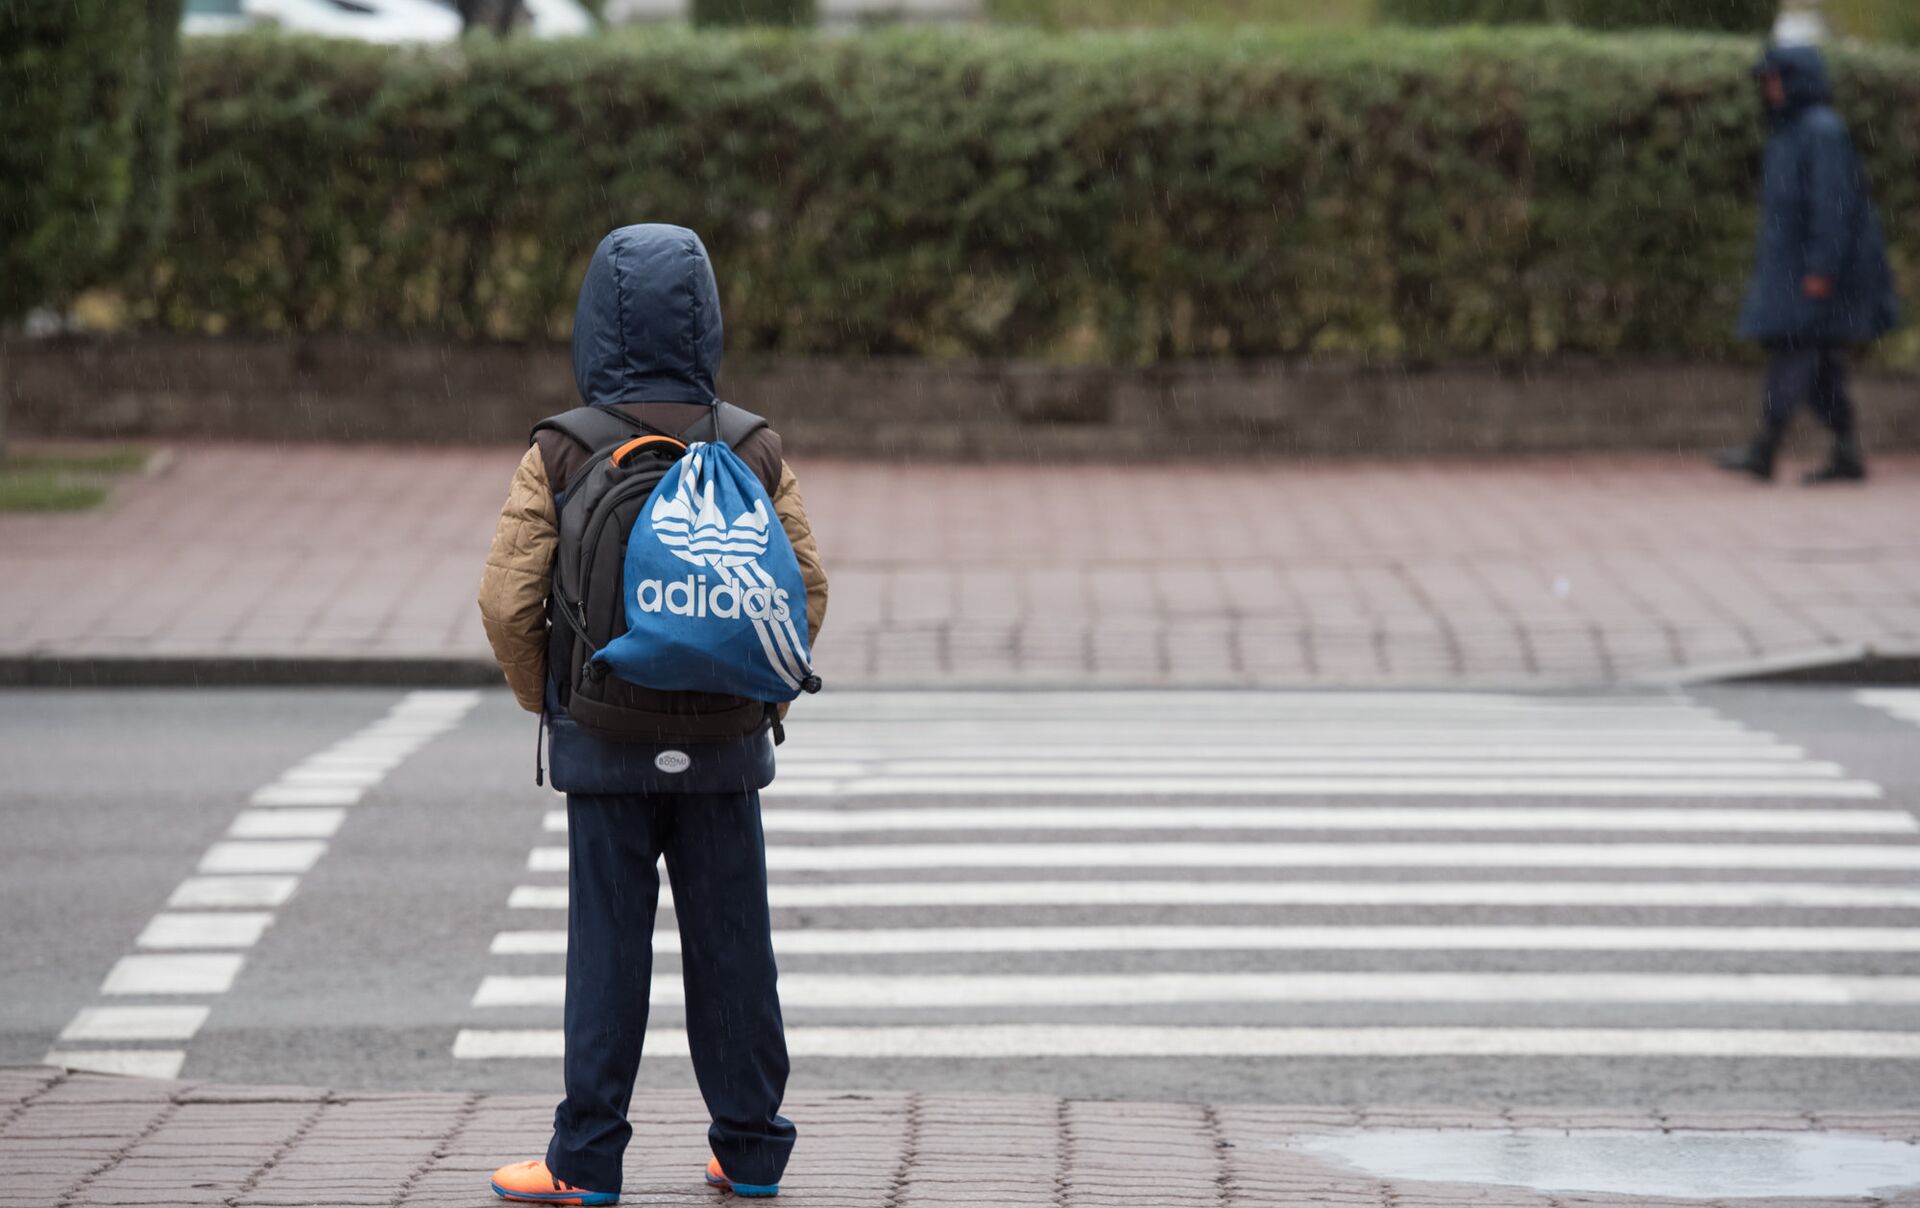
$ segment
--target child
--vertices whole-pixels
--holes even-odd
[[[738,758],[737,789],[662,793],[651,750],[642,764],[628,747],[588,733],[567,716],[549,653],[549,604],[559,539],[557,497],[592,463],[595,452],[561,430],[542,427],[517,469],[488,557],[479,599],[488,640],[519,703],[548,721],[554,786],[568,791],[570,893],[565,1016],[565,1088],[546,1159],[501,1167],[492,1188],[507,1200],[588,1205],[617,1203],[622,1183],[622,1155],[632,1133],[626,1118],[646,1027],[660,856],[665,858],[681,937],[687,1039],[694,1070],[711,1116],[709,1181],[743,1195],[775,1195],[796,1131],[779,1113],[788,1070],[772,946],[758,790],[772,761],[767,712],[756,703],[701,693],[658,693],[623,684],[628,703],[663,717],[663,740],[685,720],[684,744],[709,764]],[[650,224],[616,229],[599,244],[582,285],[573,332],[574,373],[583,401],[691,440],[709,439],[723,336],[717,287],[705,247],[690,229]],[[827,583],[794,474],[784,463],[779,434],[761,425],[733,447],[770,495],[805,579],[808,633],[817,635],[827,606]]]

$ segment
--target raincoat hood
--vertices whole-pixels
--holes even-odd
[[[1757,75],[1776,73],[1783,84],[1784,104],[1767,110],[1767,138],[1760,171],[1761,213],[1757,229],[1754,266],[1742,308],[1739,327],[1742,337],[1765,344],[1819,347],[1868,343],[1888,333],[1898,321],[1900,309],[1883,230],[1871,201],[1867,178],[1842,116],[1832,107],[1828,70],[1819,50],[1809,44],[1771,47],[1755,69]],[[1827,278],[1833,289],[1821,297],[1808,296],[1804,288],[1807,277]]]
[[[1776,74],[1782,79],[1785,95],[1785,104],[1779,112],[1784,116],[1790,116],[1813,105],[1830,103],[1833,98],[1833,89],[1824,57],[1818,48],[1810,45],[1770,46],[1755,69],[1755,75]]]
[[[716,281],[705,246],[692,230],[673,225],[645,224],[617,228],[600,241],[580,288],[572,339],[575,380],[584,403],[597,406],[644,401],[708,403],[715,399],[714,382],[723,354],[723,324]]]

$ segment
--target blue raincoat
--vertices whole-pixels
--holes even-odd
[[[1762,167],[1762,212],[1753,271],[1740,317],[1739,335],[1770,345],[1823,346],[1870,343],[1898,325],[1899,309],[1884,235],[1869,196],[1865,175],[1842,118],[1832,106],[1832,89],[1824,60],[1817,47],[1771,47],[1756,68],[1756,75],[1777,72],[1785,86],[1786,104],[1768,113],[1770,130]],[[1836,284],[1832,298],[1808,298],[1801,284],[1806,276],[1825,277]]]

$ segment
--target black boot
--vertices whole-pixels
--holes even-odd
[[[1780,429],[1770,426],[1762,430],[1748,446],[1739,446],[1723,449],[1715,456],[1715,463],[1719,468],[1732,472],[1748,474],[1761,481],[1771,481],[1774,476],[1776,455],[1782,435]]]
[[[1868,476],[1857,437],[1849,433],[1837,436],[1829,461],[1823,466],[1806,474],[1802,482],[1808,485],[1821,485],[1864,481]]]

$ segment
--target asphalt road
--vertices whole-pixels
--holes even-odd
[[[833,696],[802,704],[766,816],[796,1086],[997,1090],[1222,1101],[1599,1103],[1790,1107],[1912,1106],[1920,1079],[1920,697],[1870,701],[1839,689],[1724,689],[1663,697],[1367,694]],[[565,875],[559,798],[532,784],[533,724],[504,693],[43,691],[0,694],[0,1065],[64,1054],[73,1064],[221,1080],[393,1088],[556,1090]],[[691,1086],[671,984],[659,992],[643,1085]]]

